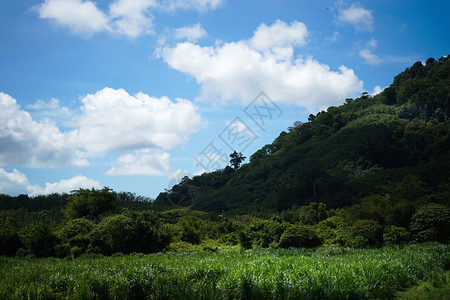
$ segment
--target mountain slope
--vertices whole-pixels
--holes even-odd
[[[340,207],[357,203],[364,197],[388,189],[391,182],[398,182],[410,174],[419,178],[429,194],[448,187],[450,171],[450,156],[448,151],[450,147],[450,59],[442,57],[437,61],[431,58],[423,65],[420,61],[395,77],[393,83],[381,93],[372,97],[365,93],[357,99],[346,99],[346,103],[338,107],[331,107],[315,116],[310,116],[311,121],[281,133],[272,144],[266,145],[252,155],[249,163],[236,170],[228,168],[192,178],[187,178],[167,192],[161,193],[155,201],[155,206],[163,208],[178,204],[182,206],[188,203],[195,209],[212,211],[231,210],[238,213],[266,210],[279,211],[307,204],[313,201],[326,203],[330,207]],[[193,196],[192,190],[201,191],[198,196]]]

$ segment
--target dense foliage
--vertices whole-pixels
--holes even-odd
[[[346,99],[344,104],[338,107],[331,107],[310,117],[307,123],[296,122],[287,132],[281,132],[274,142],[263,147],[252,155],[248,164],[242,165],[239,169],[230,167],[185,180],[170,191],[161,193],[154,203],[163,208],[172,205],[167,199],[188,197],[193,186],[201,190],[195,201],[194,209],[220,212],[226,210],[239,214],[266,211],[281,211],[313,202],[324,203],[331,209],[359,203],[365,197],[373,195],[395,197],[386,201],[390,203],[420,201],[432,197],[434,202],[448,202],[450,166],[450,61],[448,56],[438,60],[428,59],[425,66],[419,61],[394,78],[393,83],[380,94],[373,96],[364,93],[357,99]],[[391,190],[390,182],[400,182],[409,176],[421,185],[412,186],[415,190]]]
[[[450,184],[450,146],[450,61],[448,57],[437,60],[429,59],[424,66],[419,62],[397,76],[391,86],[380,94],[372,97],[365,93],[358,99],[346,99],[344,105],[310,116],[308,123],[297,122],[271,144],[265,146],[252,155],[248,164],[241,165],[245,158],[241,153],[234,152],[230,155],[233,166],[191,178],[186,177],[169,191],[162,192],[155,201],[129,193],[118,193],[106,188],[99,190],[80,189],[64,195],[56,194],[32,197],[0,195],[0,256],[76,257],[86,253],[109,255],[116,253],[152,253],[165,250],[212,249],[227,247],[262,248],[316,247],[322,245],[338,245],[359,248],[433,241],[448,243],[450,235]]]
[[[376,97],[363,93],[359,99],[346,99],[344,105],[310,115],[307,124],[297,121],[270,144],[265,146],[252,155],[248,164],[243,164],[245,157],[236,151],[230,155],[232,167],[190,178],[186,176],[170,190],[161,193],[155,201],[126,192],[117,193],[108,188],[75,190],[70,193],[35,196],[20,195],[15,197],[0,194],[0,256],[0,269],[0,299],[332,299],[390,298],[399,290],[426,279],[436,287],[445,286],[450,263],[449,241],[450,235],[450,125],[450,60],[446,57],[438,60],[428,59],[425,66],[419,62],[394,78],[392,85]],[[420,245],[429,242],[442,243]]]

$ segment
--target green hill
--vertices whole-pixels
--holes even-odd
[[[163,208],[188,205],[197,210],[216,211],[230,211],[236,213],[245,213],[267,211],[281,211],[313,202],[323,202],[330,208],[344,207],[360,202],[364,197],[375,194],[398,193],[395,183],[409,181],[419,186],[420,191],[413,195],[407,195],[414,187],[404,189],[402,197],[434,197],[436,202],[447,202],[449,193],[450,157],[449,153],[450,139],[450,61],[448,56],[436,60],[429,58],[424,65],[419,61],[394,78],[393,83],[380,94],[373,96],[364,93],[358,99],[346,99],[344,104],[310,116],[308,122],[289,128],[288,132],[283,132],[270,144],[266,145],[252,155],[249,162],[236,170],[230,167],[183,180],[169,191],[161,193],[154,202],[155,207]]]

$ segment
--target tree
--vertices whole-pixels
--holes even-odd
[[[247,158],[243,156],[242,153],[237,153],[235,150],[233,153],[229,155],[231,158],[230,162],[234,169],[238,169],[243,161]]]
[[[352,247],[359,248],[359,247],[374,246],[382,240],[382,227],[377,221],[373,220],[366,220],[362,219],[355,222],[349,229],[349,240],[347,244]]]
[[[44,223],[32,223],[22,229],[19,233],[22,242],[26,247],[27,249],[37,257],[47,257],[56,255],[56,248],[59,243],[59,241],[55,233],[51,230],[50,226]]]
[[[117,197],[115,193],[113,193],[111,189],[105,187],[101,190],[97,190],[93,188],[92,190],[79,188],[79,190],[72,191],[69,201],[64,210],[65,217],[69,219],[80,218],[84,217],[89,216],[96,218],[102,214],[108,211],[113,210],[116,206]]]
[[[316,116],[314,114],[310,114],[308,118],[308,122],[309,121],[311,122],[315,120]]]
[[[450,206],[443,204],[438,204],[430,203],[418,209],[413,216],[410,227],[416,241],[421,242],[435,241],[443,243],[448,243],[450,234]]]
[[[82,249],[86,248],[89,242],[88,234],[97,226],[93,221],[83,218],[76,218],[78,219],[73,219],[63,226],[59,232],[59,236],[64,242],[68,242],[69,246],[73,247],[76,246]]]
[[[319,203],[313,202],[306,206],[301,207],[300,211],[299,212],[299,219],[302,225],[314,225],[327,218],[326,206],[327,205],[323,203]]]
[[[314,228],[310,226],[293,225],[285,230],[285,232],[281,235],[279,243],[279,247],[284,248],[299,247],[310,248],[315,247],[320,245],[320,241]]]
[[[293,126],[288,127],[288,130],[291,131],[301,126],[302,124],[303,126],[303,122],[299,121],[295,121],[293,124]]]
[[[18,249],[22,247],[22,244],[19,237],[14,221],[10,218],[6,218],[5,220],[0,220],[0,255],[4,255],[11,256],[15,254]]]

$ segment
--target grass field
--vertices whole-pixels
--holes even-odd
[[[177,253],[149,255],[133,255],[93,258],[85,257],[69,260],[65,259],[0,258],[0,299],[358,299],[377,298],[386,299],[394,297],[398,291],[425,281],[436,287],[445,286],[447,280],[445,271],[449,268],[450,255],[449,246],[436,244],[412,245],[401,248],[388,248],[365,250],[359,250],[343,248],[320,248],[316,250],[294,249],[283,250],[277,249],[265,249],[249,251],[204,251],[193,253]]]

